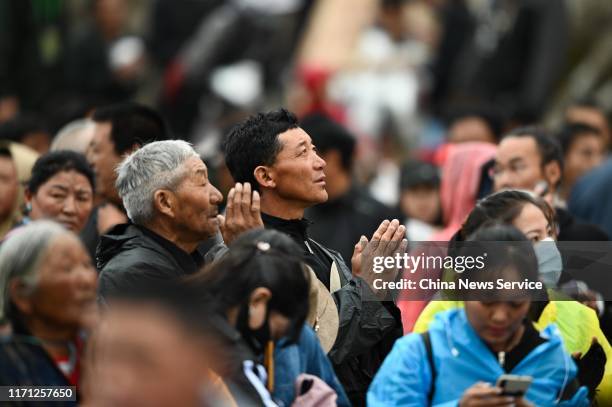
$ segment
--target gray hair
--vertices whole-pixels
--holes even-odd
[[[5,322],[10,316],[10,282],[14,279],[19,279],[27,288],[30,293],[34,291],[38,283],[40,265],[48,251],[49,245],[59,236],[71,233],[56,222],[48,220],[38,220],[31,223],[14,231],[4,242],[0,247],[0,303],[0,322]]]
[[[126,158],[117,168],[117,175],[116,188],[130,219],[137,224],[145,224],[153,218],[154,214],[153,196],[156,190],[163,189],[174,190],[185,176],[184,164],[190,158],[199,157],[190,143],[180,140],[164,140],[150,143],[137,150]]]
[[[90,119],[77,119],[67,124],[59,130],[50,147],[50,151],[63,150],[73,150],[85,154],[94,133],[95,123]]]

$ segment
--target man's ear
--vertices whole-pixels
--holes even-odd
[[[14,279],[9,282],[9,295],[11,300],[19,311],[20,312],[25,315],[30,315],[32,311],[32,304],[28,295],[26,295],[26,288],[25,284],[17,279]]]
[[[274,171],[270,167],[264,166],[257,166],[253,173],[255,179],[261,187],[269,188],[273,188],[276,186],[275,177]]]
[[[175,194],[168,190],[164,189],[159,189],[154,192],[153,201],[154,206],[156,210],[162,213],[171,218],[175,218],[175,211],[177,200]]]
[[[560,166],[557,161],[552,161],[544,166],[544,176],[545,178],[553,189],[557,189],[556,188],[560,180],[562,175]]]

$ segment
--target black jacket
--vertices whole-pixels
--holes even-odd
[[[163,279],[172,279],[196,272],[204,261],[197,251],[192,254],[188,254],[169,241],[142,226],[131,224],[120,224],[111,229],[108,234],[102,236],[96,252],[96,266],[100,273],[98,290],[101,299],[135,286],[148,280]]]
[[[559,227],[558,240],[561,241],[605,241],[609,240],[608,235],[601,228],[596,225],[582,222],[577,220],[570,212],[562,208],[555,208],[555,217]]]
[[[307,236],[307,220],[282,220],[262,213],[262,218],[266,227],[276,229],[288,234],[305,250],[306,262],[312,267],[319,278],[329,289],[329,270],[326,277],[322,279],[315,269],[322,265],[336,263],[340,276],[341,288],[333,294],[339,313],[339,327],[337,339],[328,355],[340,380],[352,404],[356,406],[365,405],[365,396],[370,383],[397,338],[401,337],[403,332],[399,309],[391,302],[381,302],[376,300],[367,283],[359,277],[353,277],[349,268],[339,253],[320,244]],[[317,262],[313,261],[312,257],[318,257]]]

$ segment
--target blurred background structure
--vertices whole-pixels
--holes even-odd
[[[25,144],[41,154],[48,150],[56,133],[71,121],[85,118],[95,107],[119,101],[136,101],[160,109],[176,136],[194,142],[221,181],[227,177],[218,149],[221,137],[233,123],[252,112],[285,106],[302,117],[321,112],[348,129],[356,141],[353,175],[358,183],[368,188],[374,197],[388,206],[399,207],[401,163],[417,158],[440,166],[445,155],[436,149],[446,142],[485,141],[496,143],[502,133],[519,125],[541,123],[557,130],[567,120],[585,122],[609,137],[609,113],[612,108],[612,2],[603,0],[318,0],[6,0],[0,2],[0,138]]]

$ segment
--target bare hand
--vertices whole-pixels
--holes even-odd
[[[397,267],[392,267],[392,270],[384,270],[383,273],[374,271],[373,259],[376,257],[393,257],[398,253],[402,253],[406,250],[407,244],[405,237],[406,229],[396,218],[392,221],[384,220],[374,233],[370,241],[363,235],[360,240],[355,246],[354,252],[351,261],[353,275],[364,279],[377,294],[379,297],[385,295],[386,290],[374,290],[374,279],[383,278],[388,281],[392,281],[396,277]]]
[[[526,400],[522,397],[515,399],[516,403],[515,406],[518,407],[535,407],[533,404]]]
[[[119,209],[113,204],[107,203],[102,205],[98,208],[97,229],[100,235],[104,234],[113,227],[119,224],[126,223],[128,219],[125,213]]]
[[[249,230],[263,227],[260,208],[260,197],[258,191],[251,192],[251,186],[249,182],[242,184],[237,182],[234,187],[228,193],[225,215],[218,215],[219,224],[223,239],[226,244],[230,244],[237,237],[241,234]]]
[[[478,382],[465,391],[459,403],[459,407],[470,407],[474,406],[483,407],[505,407],[516,406],[519,400],[523,400],[508,396],[502,396],[502,388],[492,386],[488,383]],[[529,404],[523,404],[523,406],[529,406]]]

